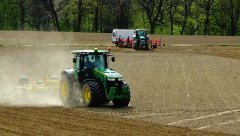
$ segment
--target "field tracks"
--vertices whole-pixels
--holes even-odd
[[[228,110],[221,112],[216,113],[214,114],[210,114],[205,116],[201,116],[194,118],[185,119],[176,121],[166,124],[167,125],[180,126],[184,125],[191,124],[191,128],[195,130],[199,130],[206,129],[212,127],[224,125],[228,125],[234,123],[240,122],[240,118],[239,118],[234,115],[239,114],[240,114],[240,109],[235,109],[233,110]]]

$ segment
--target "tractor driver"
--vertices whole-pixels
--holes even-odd
[[[101,60],[99,55],[98,54],[95,58],[94,66],[97,68],[104,68],[104,64],[103,64],[102,60]]]
[[[90,61],[88,56],[86,56],[85,59],[84,63],[84,67],[89,68],[93,68],[94,66],[92,62]]]

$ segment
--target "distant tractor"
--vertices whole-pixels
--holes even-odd
[[[145,49],[149,50],[151,47],[151,45],[149,43],[149,37],[146,30],[144,29],[137,29],[134,34],[133,37],[134,42],[133,44],[133,48],[136,49]]]
[[[105,103],[109,103],[111,101],[116,106],[124,107],[129,105],[130,99],[130,89],[128,84],[124,81],[123,76],[109,68],[109,61],[108,57],[111,57],[112,62],[116,62],[114,56],[110,54],[110,50],[99,50],[95,48],[94,50],[76,50],[72,51],[73,56],[73,69],[68,69],[64,70],[61,74],[60,85],[60,97],[63,104],[70,106],[77,106],[81,104],[88,107],[93,107],[98,106]]]

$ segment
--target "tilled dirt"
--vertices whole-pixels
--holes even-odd
[[[112,35],[111,33],[85,33],[63,32],[45,32],[23,31],[1,31],[0,29],[0,45],[19,46],[33,46],[31,45],[40,46],[63,46],[67,45],[78,46],[78,45],[85,46],[90,46],[94,45],[101,46],[106,46],[112,45],[111,39]],[[159,39],[157,40],[161,40],[161,43],[167,45],[189,46],[202,45],[240,45],[240,37],[238,36],[184,36],[164,35],[157,34],[153,35],[150,35],[150,39],[154,40]]]
[[[113,48],[112,51],[116,58],[116,62],[110,64],[114,69],[123,75],[125,79],[130,85],[132,93],[131,103],[129,107],[125,108],[116,108],[111,105],[107,105],[96,108],[63,108],[53,91],[47,94],[32,93],[17,91],[13,89],[21,75],[25,75],[34,80],[40,79],[46,74],[58,75],[63,70],[72,66],[72,57],[70,50],[88,48],[78,46],[44,47],[40,46],[26,47],[21,46],[17,47],[1,46],[0,51],[1,55],[0,62],[1,67],[0,74],[1,87],[0,104],[0,133],[4,135],[229,135],[231,134],[240,135],[240,92],[239,94],[240,86],[240,48],[236,46],[167,46],[159,48],[153,51],[144,51],[138,50]]]
[[[219,133],[212,133],[200,131],[193,131],[187,128],[173,127],[158,124],[139,120],[135,120],[123,118],[111,115],[102,115],[98,113],[94,113],[90,112],[86,109],[78,109],[70,108],[72,109],[56,107],[44,108],[29,108],[23,107],[19,108],[9,107],[1,107],[0,117],[1,115],[0,124],[0,130],[1,134],[6,135],[103,135],[101,136],[110,135],[173,135],[226,135]]]

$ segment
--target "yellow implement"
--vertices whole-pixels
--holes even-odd
[[[19,80],[19,85],[15,87],[15,89],[25,91],[31,91],[33,92],[38,91],[36,92],[41,91],[55,91],[55,90],[57,91],[59,87],[59,81],[58,77],[48,75],[44,77],[43,81],[41,81],[29,82],[28,78],[24,77],[21,77]]]

